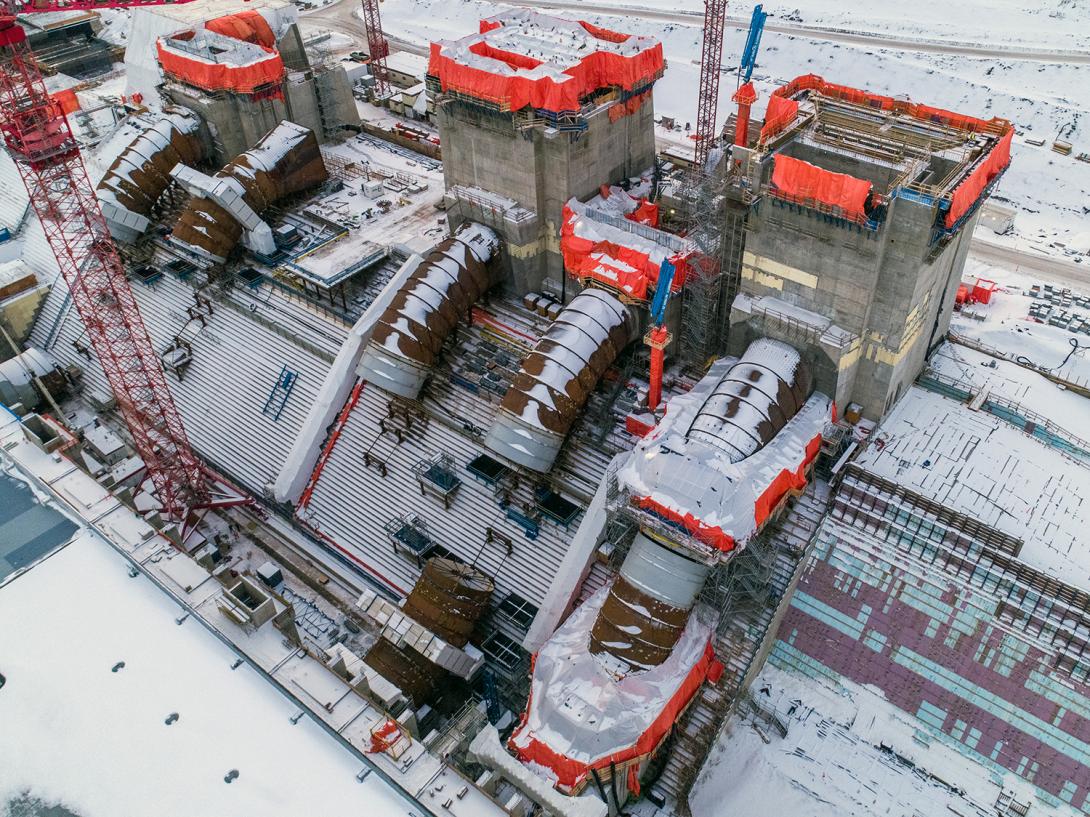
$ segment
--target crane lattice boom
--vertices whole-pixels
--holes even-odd
[[[716,124],[727,0],[705,0],[705,11],[698,97],[698,107],[695,140],[695,156],[697,168],[703,168],[716,137]]]
[[[67,119],[51,100],[22,28],[16,24],[11,10],[0,17],[0,131],[22,177],[77,310],[166,514],[184,522],[191,510],[209,504],[211,491],[203,466],[190,447],[179,413],[172,399],[161,363],[140,315]]]
[[[383,34],[379,9],[379,0],[362,0],[363,18],[368,41],[368,48],[371,72],[375,79],[375,97],[380,98],[388,96],[390,90],[386,58],[389,53],[389,45]]]

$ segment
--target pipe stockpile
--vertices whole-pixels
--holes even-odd
[[[471,223],[438,245],[407,279],[376,323],[360,364],[360,376],[390,392],[409,399],[416,398],[448,335],[490,286],[491,280],[487,265],[498,246],[498,239],[489,228]]]
[[[515,463],[542,473],[550,469],[566,436],[601,377],[631,340],[634,332],[634,321],[627,307],[611,294],[599,289],[587,289],[575,297],[563,310],[524,360],[502,401],[494,423],[484,442],[490,449]]]

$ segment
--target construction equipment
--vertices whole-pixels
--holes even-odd
[[[192,450],[166,382],[163,367],[145,327],[65,114],[50,96],[23,29],[16,22],[17,13],[161,5],[172,0],[128,0],[124,2],[93,2],[72,0],[16,5],[7,0],[0,9],[0,132],[28,190],[28,194],[119,407],[166,516],[182,523],[183,541],[200,509],[244,501],[239,497],[214,499],[208,472]]]
[[[657,409],[661,399],[665,347],[670,343],[671,337],[664,324],[666,306],[670,297],[675,267],[667,258],[661,262],[659,275],[650,309],[652,325],[644,337],[645,344],[649,346],[651,351],[648,403],[649,410],[653,412]]]
[[[389,80],[386,59],[389,53],[389,44],[382,33],[379,5],[380,0],[362,0],[363,19],[367,36],[371,72],[375,79],[374,92],[375,99],[381,99],[389,96],[390,92]]]
[[[759,3],[754,9],[744,49],[738,70],[738,86],[731,100],[738,104],[738,114],[736,120],[734,145],[747,147],[751,106],[758,97],[751,81],[753,70],[756,65],[756,59],[767,16]]]
[[[727,0],[706,0],[705,7],[698,99],[698,111],[695,134],[695,165],[698,171],[705,165],[711,148],[717,139],[716,123]]]

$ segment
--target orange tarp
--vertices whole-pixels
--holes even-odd
[[[257,11],[247,10],[210,20],[205,23],[205,28],[216,33],[262,46],[266,48],[273,48],[276,44],[276,38],[269,24]]]
[[[256,89],[281,82],[284,74],[284,66],[279,53],[265,48],[268,53],[265,58],[243,65],[234,65],[227,63],[212,63],[165,46],[161,38],[156,44],[160,64],[165,72],[175,76],[194,86],[208,90],[226,90],[252,94]]]
[[[51,94],[50,98],[65,116],[80,109],[80,104],[75,91],[72,89],[65,89]]]
[[[586,763],[563,755],[532,736],[524,749],[513,744],[516,736],[525,728],[533,702],[532,694],[528,700],[527,709],[508,744],[523,763],[535,762],[553,771],[562,790],[570,792],[581,784],[590,773],[591,769],[604,770],[647,755],[654,751],[673,728],[677,720],[706,679],[714,672],[720,672],[710,640],[701,657],[688,673],[671,698],[664,703],[664,709],[641,735],[633,745]]]
[[[581,98],[603,87],[617,86],[630,91],[652,80],[664,67],[662,48],[659,43],[632,56],[603,51],[594,51],[563,71],[571,80],[559,80],[546,76],[533,79],[520,75],[519,70],[530,70],[540,64],[538,60],[494,47],[481,41],[469,47],[474,54],[499,60],[516,70],[514,74],[500,74],[462,64],[444,54],[442,43],[431,43],[428,73],[438,78],[443,91],[455,91],[518,111],[526,106],[558,113],[579,110]],[[587,31],[599,39],[615,41],[614,37],[627,37],[590,26]],[[495,29],[503,24],[482,20],[480,24],[481,34]]]
[[[828,171],[806,162],[781,154],[773,156],[774,165],[772,179],[776,194],[795,202],[805,204],[814,201],[842,209],[845,215],[852,218],[865,218],[864,205],[872,186],[871,182],[848,175]]]
[[[977,166],[955,189],[951,198],[951,205],[945,217],[945,227],[950,228],[963,216],[967,213],[980,196],[983,191],[1010,163],[1013,129],[1006,133],[990,152]]]
[[[633,299],[646,301],[658,280],[660,266],[651,260],[647,254],[639,250],[607,241],[595,241],[575,234],[576,213],[566,204],[562,210],[561,241],[561,252],[567,272],[574,278],[597,280],[621,291]],[[679,291],[685,280],[688,269],[687,258],[679,256],[669,258],[676,268],[671,291]],[[651,217],[648,208],[654,208],[657,215],[657,206],[646,204],[642,208],[645,217]]]

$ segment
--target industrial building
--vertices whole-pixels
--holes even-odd
[[[364,133],[344,68],[311,61],[292,10],[270,1],[233,15],[211,15],[201,2],[134,12],[129,81],[159,112],[131,118],[95,185],[103,231],[131,288],[130,324],[145,334],[166,397],[188,436],[115,434],[98,417],[148,411],[117,388],[116,364],[79,286],[46,270],[0,270],[0,322],[27,351],[0,367],[0,399],[27,414],[34,445],[59,451],[155,524],[171,542],[168,571],[141,541],[123,545],[150,571],[201,574],[185,593],[203,616],[228,618],[230,635],[275,658],[267,670],[301,688],[357,749],[366,736],[383,774],[434,813],[606,817],[638,804],[646,815],[683,813],[711,747],[764,668],[874,688],[920,724],[918,740],[944,741],[975,765],[1015,776],[1052,808],[1089,803],[1086,577],[1072,582],[1065,561],[1078,559],[1086,465],[1056,433],[1032,435],[977,390],[961,393],[925,367],[950,330],[976,215],[1008,165],[1014,127],[801,76],[773,93],[763,123],[748,124],[753,97],[740,87],[733,145],[708,132],[690,172],[656,156],[653,94],[666,66],[659,41],[518,8],[481,21],[477,33],[431,45],[425,76],[444,158]],[[155,501],[142,469],[186,439],[200,486],[177,495],[184,514]],[[294,568],[323,603],[336,603],[346,636],[318,643],[305,599],[275,589]],[[285,560],[255,572],[231,550],[241,520]],[[380,83],[409,84],[372,46],[370,104],[396,105]],[[62,401],[69,430],[51,425],[40,380]],[[20,237],[31,258],[40,258],[48,236],[39,228]]]

